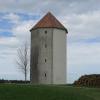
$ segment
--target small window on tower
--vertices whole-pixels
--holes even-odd
[[[45,34],[47,34],[47,31],[45,31]]]
[[[47,76],[45,72],[45,78]]]
[[[46,62],[47,62],[46,58],[45,61]]]
[[[45,48],[47,48],[47,44],[45,44]]]

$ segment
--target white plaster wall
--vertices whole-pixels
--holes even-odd
[[[31,81],[32,83],[36,82],[35,83],[44,84],[65,84],[66,82],[66,32],[63,30],[51,28],[40,28],[42,29],[37,29],[32,31],[32,34],[31,39],[32,37],[31,43],[32,41],[31,46],[31,58],[33,53],[34,49],[34,45],[35,46],[37,45],[39,48],[38,65],[37,64],[38,69],[37,67],[38,71],[37,69],[36,72],[34,67],[35,67],[32,62],[34,61],[31,59]],[[47,75],[45,78],[44,73],[48,74]],[[47,44],[47,48],[45,48],[45,44]],[[37,81],[35,81],[34,82],[34,78],[36,78]],[[45,31],[47,31],[47,34],[45,34]],[[45,63],[45,59],[47,60]]]
[[[39,51],[38,66],[39,80],[40,85],[41,84],[52,84],[52,29],[48,28],[42,28],[40,29],[39,30]],[[47,47],[45,49],[45,45],[46,43]],[[46,35],[45,32],[45,31],[47,31]],[[45,61],[46,58],[46,63]],[[46,78],[45,76],[46,73]]]
[[[66,84],[66,32],[63,30],[58,29],[54,29],[53,32],[53,83],[56,84]]]

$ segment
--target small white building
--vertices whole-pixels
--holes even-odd
[[[31,53],[30,70],[30,77],[31,83],[38,84],[66,84],[66,63],[67,65],[66,60],[66,33],[68,33],[67,29],[49,12],[30,30],[31,32]]]

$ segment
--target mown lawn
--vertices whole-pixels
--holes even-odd
[[[94,88],[83,88],[68,86],[49,86],[45,85],[47,86],[43,85],[18,85],[6,84],[2,84],[4,85],[0,85],[0,100],[100,100],[100,89]]]

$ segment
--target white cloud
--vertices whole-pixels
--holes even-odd
[[[25,37],[29,37],[30,35],[30,30],[34,22],[31,20],[27,21],[23,21],[20,23],[15,26],[17,27],[13,27],[12,31],[13,35],[17,37],[18,38],[25,39]]]
[[[29,13],[35,13],[33,12],[38,13],[36,12],[43,13],[49,11],[51,11],[58,15],[62,14],[63,15],[71,13],[80,13],[92,11],[100,9],[99,8],[100,1],[98,0],[82,0],[84,1],[76,0],[44,0],[46,1],[42,0],[37,0],[39,1],[35,0],[5,0],[7,1],[3,0],[0,0],[0,12],[20,12],[24,13],[22,12]],[[56,3],[56,7],[55,5]]]
[[[100,19],[100,11],[95,11],[91,12],[82,14],[73,14],[66,16],[68,15],[62,16],[59,17],[59,18],[64,24],[68,30],[69,34],[68,32],[68,41],[75,43],[73,42],[79,42],[83,41],[84,42],[92,39],[96,39],[100,37],[100,29],[99,31],[100,22],[99,17]]]
[[[99,49],[100,43],[88,43],[90,44],[86,43],[72,43],[74,44],[69,44],[68,47],[68,77],[69,75],[68,80],[69,82],[73,82],[74,81],[82,75],[89,74],[94,74],[98,73],[99,75],[100,67],[100,60],[99,62],[100,56],[100,47]]]
[[[0,45],[10,46],[8,47],[12,46],[16,46],[17,47],[19,43],[21,43],[22,40],[23,42],[26,38],[26,40],[30,40],[30,30],[36,22],[37,20],[32,19],[34,20],[20,20],[21,18],[19,17],[22,17],[18,15],[13,13],[8,13],[10,14],[5,14],[7,15],[3,16],[3,19],[8,19],[9,22],[13,22],[14,24],[11,29],[7,30],[5,29],[0,29],[1,32],[4,32],[6,30],[6,31],[11,33],[13,35],[9,37],[3,37],[5,36],[0,37]]]
[[[17,24],[20,20],[20,16],[16,15],[18,14],[12,13],[8,13],[10,14],[5,14],[7,15],[3,16],[3,19],[9,20],[11,22],[15,24]]]
[[[0,37],[0,45],[2,46],[6,46],[9,47],[7,46],[12,47],[19,43],[19,42],[16,37]]]

